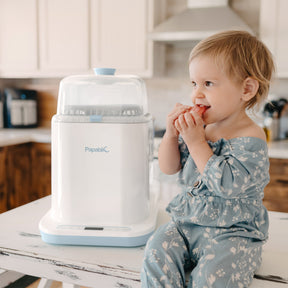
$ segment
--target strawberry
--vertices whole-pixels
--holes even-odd
[[[197,112],[199,116],[203,117],[203,115],[208,108],[210,108],[210,106],[198,105],[199,104],[195,105],[190,108],[182,113],[181,115],[185,114],[187,112],[192,111]]]
[[[208,108],[208,106],[198,105],[194,105],[196,106],[193,106],[191,110],[197,112],[200,116],[204,116],[203,115]]]

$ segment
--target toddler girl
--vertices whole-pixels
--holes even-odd
[[[191,100],[194,107],[177,104],[167,118],[166,132],[159,149],[159,164],[162,171],[167,174],[179,173],[179,182],[183,191],[173,199],[167,208],[172,220],[159,228],[149,240],[146,247],[141,277],[142,287],[185,287],[185,272],[191,272],[188,287],[200,288],[211,287],[248,287],[252,281],[255,270],[260,266],[262,246],[267,237],[268,225],[267,211],[262,203],[263,190],[269,181],[269,162],[265,134],[262,129],[251,120],[245,111],[262,102],[267,96],[274,67],[270,52],[257,38],[244,31],[226,31],[212,36],[196,45],[191,53],[189,61],[189,71],[192,88]]]

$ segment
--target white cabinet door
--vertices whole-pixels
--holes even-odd
[[[115,67],[118,73],[130,73],[145,77],[153,76],[153,53],[154,45],[151,40],[147,40],[147,34],[153,28],[155,0],[0,0],[0,77],[62,77],[67,75],[92,72],[93,67]]]
[[[45,73],[50,72],[56,74],[65,72],[70,73],[86,71],[89,69],[89,13],[89,0],[39,0],[39,18],[40,70]]]
[[[30,74],[36,71],[38,67],[37,36],[37,0],[1,0],[0,4],[0,74],[3,78],[3,74],[8,77],[16,73]]]
[[[273,53],[276,64],[276,72],[278,77],[288,77],[288,19],[287,15],[288,7],[288,0],[263,0],[261,1],[260,22],[260,36],[263,41]]]
[[[135,73],[142,76],[151,76],[151,70],[152,44],[148,42],[147,37],[148,29],[152,26],[153,12],[151,0],[91,0],[91,63],[92,67],[111,67],[116,68],[119,73]]]

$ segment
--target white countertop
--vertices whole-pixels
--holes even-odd
[[[78,285],[92,287],[114,287],[127,287],[140,288],[140,271],[144,250],[144,246],[131,248],[106,247],[50,245],[41,241],[38,225],[39,221],[49,209],[51,201],[49,196],[4,213],[0,214],[0,268],[15,271],[26,274]],[[288,248],[287,244],[288,232],[288,213],[269,212],[270,223],[269,230],[269,239],[263,248],[263,259],[262,264],[251,284],[251,288],[273,288],[287,287]],[[159,213],[158,226],[170,220],[166,212],[160,208]],[[278,282],[272,282],[270,275],[274,275],[274,279]],[[279,283],[280,279],[285,284]]]
[[[26,129],[0,129],[0,147],[4,146],[21,144],[31,142],[47,143],[51,143],[51,129],[49,128],[33,128],[29,129],[25,128]]]
[[[268,147],[269,157],[272,158],[288,159],[288,140],[280,140],[282,141],[278,141],[268,142]]]
[[[13,145],[31,142],[47,143],[51,143],[51,128],[32,128],[30,129],[0,129],[0,147],[3,146]],[[268,143],[269,153],[269,157],[273,158],[288,159],[288,138],[287,140],[275,141]],[[154,143],[154,147],[155,147],[154,151],[154,155],[157,159],[157,152],[162,138],[155,138]]]

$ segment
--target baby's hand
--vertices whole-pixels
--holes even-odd
[[[204,113],[207,109],[207,107],[206,106],[202,106],[197,105],[190,107],[188,105],[189,108],[179,115],[177,119],[182,115],[183,115],[188,112],[190,112],[190,114],[191,114],[194,121],[195,123],[195,118],[193,116],[193,112],[196,112],[202,119]]]
[[[181,114],[175,122],[175,126],[177,130],[182,136],[186,144],[193,141],[200,140],[202,141],[206,139],[205,138],[204,123],[202,118],[207,108],[203,106],[204,107],[200,106],[202,107],[196,105],[189,110],[189,112],[185,112]]]
[[[171,137],[178,137],[179,135],[179,133],[175,126],[175,122],[178,118],[179,116],[184,114],[186,112],[191,110],[192,108],[191,106],[185,105],[178,103],[174,106],[174,107],[170,114],[168,116],[166,122],[166,136]]]

